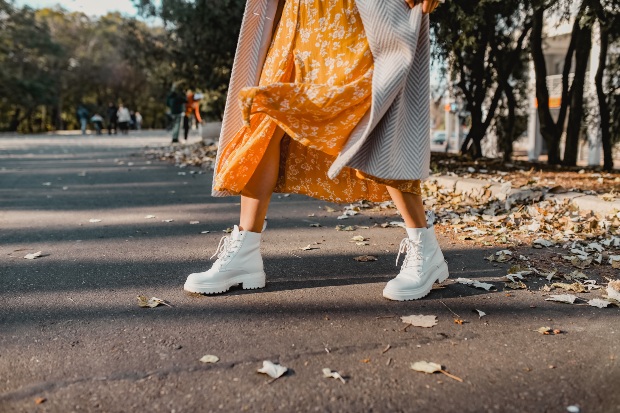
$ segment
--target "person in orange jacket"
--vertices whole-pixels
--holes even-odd
[[[187,91],[187,100],[185,108],[185,114],[183,122],[184,132],[185,141],[187,141],[190,128],[191,124],[191,117],[194,116],[198,126],[202,121],[200,114],[199,105],[199,97],[201,96],[197,96],[191,91]]]

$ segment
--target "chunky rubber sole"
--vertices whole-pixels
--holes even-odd
[[[224,281],[212,283],[198,283],[186,281],[184,285],[184,290],[193,293],[208,294],[218,294],[226,292],[233,286],[241,284],[242,289],[255,289],[264,288],[266,284],[266,276],[265,272],[256,272],[258,273],[245,274],[236,276]]]
[[[399,290],[391,290],[386,286],[383,291],[383,296],[391,300],[398,301],[406,301],[419,299],[424,297],[429,294],[432,289],[434,283],[436,282],[440,283],[446,280],[449,276],[449,270],[446,261],[442,261],[442,263],[434,267],[431,274],[423,285],[415,289]]]

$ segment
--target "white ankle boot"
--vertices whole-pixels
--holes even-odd
[[[383,291],[383,296],[392,300],[402,301],[419,299],[427,295],[431,290],[434,283],[445,281],[449,275],[448,267],[435,236],[434,227],[431,223],[427,228],[407,228],[408,237],[402,240],[397,258],[397,264],[401,253],[407,252],[399,274],[393,280],[389,281]]]
[[[243,289],[252,289],[263,288],[266,283],[266,277],[263,267],[263,262],[260,253],[260,245],[261,233],[242,231],[236,226],[231,234],[222,238],[215,254],[218,258],[210,269],[205,272],[189,274],[183,289],[190,292],[208,294],[213,294],[226,292],[234,285],[241,284]]]

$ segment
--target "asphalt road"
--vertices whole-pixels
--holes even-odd
[[[206,297],[185,294],[181,288],[188,273],[206,269],[223,231],[237,222],[238,198],[210,198],[211,173],[200,174],[142,157],[142,147],[167,144],[165,134],[145,132],[124,137],[39,136],[0,137],[0,412],[417,412],[566,412],[570,405],[582,412],[620,412],[620,310],[546,302],[537,291],[499,291],[486,292],[449,281],[420,301],[399,303],[386,300],[380,294],[385,283],[399,271],[394,262],[403,229],[378,227],[348,232],[334,230],[337,224],[368,226],[397,219],[392,212],[364,213],[341,222],[323,208],[329,204],[299,196],[274,196],[268,228],[263,237],[263,251],[268,279],[268,288]],[[482,258],[496,249],[473,248],[444,237],[440,239],[453,276],[492,281],[505,274],[507,265],[493,266]],[[440,373],[431,375],[410,370],[410,363],[423,360],[439,363],[463,383]],[[398,317],[412,314],[436,315],[439,323],[431,328],[406,327]],[[288,366],[290,372],[274,381],[256,371],[266,359]],[[162,298],[173,307],[138,308],[137,294]],[[322,368],[330,368],[345,377],[346,383],[323,377]],[[349,241],[354,234],[369,237],[370,246],[359,246]],[[545,325],[561,330],[561,335],[543,335],[535,331]],[[207,353],[219,356],[220,362],[205,365],[198,360]],[[379,261],[362,263],[352,258],[365,254],[377,255]],[[24,254],[42,251],[42,258],[25,260]],[[310,243],[319,249],[300,250]],[[488,313],[482,319],[474,309]],[[315,221],[323,227],[309,227]]]

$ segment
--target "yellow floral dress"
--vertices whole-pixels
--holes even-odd
[[[244,88],[241,93],[240,104],[246,124],[222,150],[215,180],[215,190],[240,193],[258,166],[278,125],[287,133],[281,144],[280,169],[275,192],[298,193],[334,202],[351,202],[359,200],[382,201],[390,199],[385,186],[389,185],[403,191],[420,194],[420,181],[391,181],[379,179],[347,167],[333,180],[327,177],[327,172],[351,133],[371,106],[373,59],[362,23],[354,0],[286,0],[282,15],[265,62],[258,87]]]

